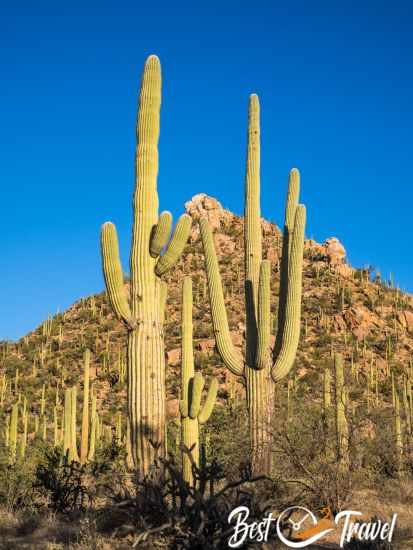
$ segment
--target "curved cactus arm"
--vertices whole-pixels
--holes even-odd
[[[158,223],[154,226],[150,242],[150,252],[151,256],[155,258],[159,256],[162,250],[166,245],[168,241],[171,231],[172,227],[172,215],[169,211],[165,211],[160,214],[159,218]]]
[[[270,340],[271,324],[270,301],[270,284],[271,266],[268,260],[261,261],[258,294],[258,327],[257,342],[256,365],[256,369],[262,369],[269,365],[270,357]]]
[[[215,404],[218,390],[218,381],[216,378],[212,378],[208,391],[207,395],[206,400],[198,416],[198,420],[200,424],[205,424],[211,415]]]
[[[191,380],[189,387],[189,401],[190,399],[189,408],[189,415],[193,420],[198,416],[200,409],[201,403],[202,393],[205,383],[204,379],[201,373],[198,371]]]
[[[231,340],[222,286],[212,235],[211,229],[206,218],[201,218],[200,223],[200,231],[203,245],[211,309],[211,313],[216,342],[219,353],[226,367],[234,374],[240,376],[244,374],[244,362],[242,356],[235,348]]]
[[[117,234],[115,226],[110,221],[103,224],[101,231],[101,251],[103,266],[103,272],[108,295],[112,307],[119,319],[123,321],[128,325],[133,325],[131,311],[125,294],[122,268],[119,255],[119,248]]]
[[[292,238],[294,227],[295,214],[298,204],[300,189],[300,174],[298,170],[294,168],[290,171],[289,177],[288,188],[285,209],[285,215],[282,246],[282,254],[280,266],[280,282],[279,293],[278,316],[278,327],[275,348],[276,353],[280,353],[281,344],[285,327],[285,318],[286,304],[288,289],[289,263],[289,259],[292,242]]]
[[[182,290],[182,328],[181,351],[181,392],[184,414],[181,412],[182,416],[188,416],[189,412],[189,406],[190,398],[189,393],[194,375],[193,342],[192,299],[192,281],[190,277],[185,277],[183,281]]]
[[[179,219],[177,223],[172,237],[164,254],[159,258],[155,268],[156,275],[160,276],[167,272],[174,265],[181,255],[188,240],[190,232],[192,221],[191,217],[187,214],[183,214]]]
[[[163,281],[161,281],[160,286],[160,318],[163,324],[164,321],[166,307],[168,288],[167,283]]]
[[[304,205],[298,205],[296,210],[289,261],[287,293],[286,298],[285,324],[279,351],[274,357],[274,363],[271,373],[275,383],[286,376],[293,366],[299,341],[300,331],[301,300],[302,290],[302,278],[304,235],[305,230],[306,212]]]

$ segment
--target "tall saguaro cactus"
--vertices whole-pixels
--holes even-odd
[[[258,97],[254,94],[250,96],[248,138],[245,189],[244,234],[245,260],[246,344],[245,360],[235,348],[231,340],[218,265],[211,230],[206,219],[200,219],[200,229],[204,249],[213,325],[218,351],[224,363],[232,373],[245,378],[249,413],[252,467],[255,473],[269,473],[271,466],[271,445],[270,426],[274,405],[274,383],[284,378],[293,367],[299,340],[300,326],[303,248],[306,211],[304,206],[299,204],[299,172],[294,169],[290,172],[289,186],[286,206],[281,269],[277,341],[274,350],[270,350],[270,261],[262,259],[260,196],[260,130]]]
[[[140,474],[146,475],[157,456],[163,457],[165,453],[165,372],[163,322],[163,308],[165,304],[166,287],[161,278],[178,260],[188,239],[192,219],[185,213],[179,220],[172,237],[168,244],[173,219],[169,212],[158,213],[157,175],[158,171],[158,148],[161,96],[161,69],[159,59],[151,55],[146,61],[140,91],[137,124],[136,169],[136,183],[133,201],[134,210],[130,262],[130,300],[126,297],[115,226],[109,222],[102,226],[101,243],[104,277],[110,302],[118,318],[123,321],[128,330],[128,411],[130,420],[131,444],[134,463]],[[160,254],[167,244],[165,252]]]
[[[182,313],[182,343],[181,398],[180,403],[181,425],[181,440],[184,446],[191,451],[192,458],[196,466],[199,466],[200,447],[199,442],[199,426],[207,422],[213,410],[217,395],[218,383],[216,378],[212,378],[204,405],[201,406],[202,393],[205,382],[201,373],[194,371],[192,314],[192,282],[190,277],[185,277],[183,284]],[[193,484],[193,477],[191,460],[187,453],[182,454],[183,477],[188,483]]]

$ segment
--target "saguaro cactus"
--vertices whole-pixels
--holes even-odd
[[[218,265],[213,243],[211,230],[206,219],[200,219],[200,227],[204,250],[214,332],[219,353],[226,367],[236,375],[245,377],[249,414],[253,471],[257,473],[269,473],[271,466],[271,440],[269,427],[274,406],[274,384],[286,376],[293,366],[299,340],[300,326],[303,249],[306,208],[299,204],[299,172],[295,169],[291,170],[286,207],[281,268],[277,342],[273,352],[270,348],[270,262],[262,259],[260,196],[260,131],[258,98],[255,94],[250,97],[247,159],[245,189],[244,234],[245,258],[246,348],[245,360],[234,347],[230,335]]]
[[[334,357],[335,390],[336,425],[337,445],[337,456],[338,462],[343,468],[347,468],[349,464],[349,437],[348,426],[345,409],[346,405],[346,397],[344,379],[343,358],[340,354],[336,353]]]
[[[89,377],[90,355],[90,350],[86,349],[84,353],[84,374],[83,397],[82,422],[81,440],[80,459],[81,464],[84,464],[87,460],[88,456],[89,436]]]
[[[403,455],[404,451],[403,446],[402,425],[400,411],[400,401],[397,389],[395,395],[394,420],[395,441],[396,451],[396,459],[397,461],[396,466],[399,477],[402,471],[403,463]]]
[[[163,332],[163,308],[165,303],[166,287],[160,277],[170,269],[179,258],[188,239],[192,219],[185,213],[179,220],[172,237],[163,255],[160,254],[168,242],[173,218],[169,212],[164,212],[158,217],[157,175],[158,171],[158,147],[161,95],[161,69],[159,59],[151,55],[146,61],[140,91],[137,128],[136,169],[136,184],[133,203],[134,212],[130,261],[130,301],[126,298],[115,225],[106,222],[102,227],[101,242],[104,276],[108,295],[113,309],[128,329],[128,408],[131,430],[131,445],[135,466],[142,475],[147,474],[156,457],[165,455],[165,366]]]
[[[19,404],[15,403],[12,408],[10,420],[9,435],[9,446],[11,459],[13,462],[16,458],[17,443],[18,429],[18,405]]]
[[[193,461],[198,467],[200,454],[199,435],[199,426],[205,423],[210,417],[216,400],[218,385],[217,379],[212,378],[205,402],[201,407],[202,392],[205,382],[201,373],[194,370],[193,342],[192,311],[192,280],[187,276],[183,283],[182,314],[182,334],[181,355],[182,359],[180,412],[181,416],[181,440],[184,446],[191,451]],[[192,464],[189,455],[185,451],[182,455],[183,478],[189,483],[193,484]]]

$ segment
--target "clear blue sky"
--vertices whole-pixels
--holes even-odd
[[[19,338],[51,313],[103,288],[98,241],[100,224],[110,218],[119,229],[125,271],[128,267],[137,90],[145,57],[154,52],[160,57],[163,69],[159,190],[161,207],[179,215],[187,199],[199,192],[210,193],[235,212],[242,213],[248,95],[253,91],[260,95],[262,119],[262,208],[264,216],[281,223],[288,170],[296,165],[302,173],[302,199],[308,207],[308,235],[322,241],[333,234],[343,242],[353,265],[374,264],[387,276],[391,270],[400,286],[413,291],[411,158],[413,153],[412,3],[395,1],[329,2],[225,2],[154,2],[97,2],[40,2],[2,2],[0,25],[0,161],[1,203],[0,338]]]

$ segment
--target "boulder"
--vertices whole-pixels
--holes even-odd
[[[337,238],[331,237],[326,240],[324,244],[325,254],[329,263],[333,265],[337,265],[345,263],[346,253],[344,246],[340,242]]]
[[[398,320],[403,327],[409,332],[413,331],[413,312],[407,310],[403,310],[398,312]]]
[[[194,223],[191,234],[191,240],[193,241],[197,239],[199,235],[198,221],[202,216],[207,218],[212,229],[220,231],[225,223],[230,221],[235,217],[232,213],[224,209],[220,203],[214,198],[209,196],[204,193],[200,193],[194,196],[193,196],[191,200],[185,203],[185,211],[191,216]]]

